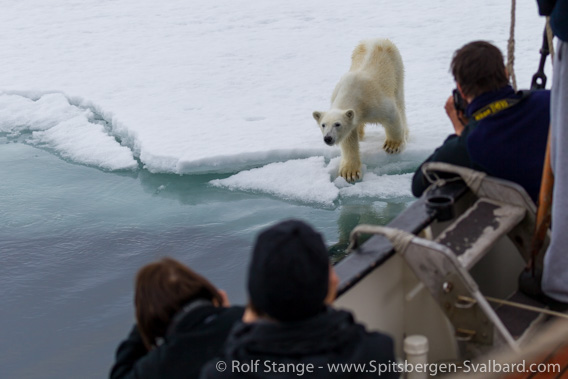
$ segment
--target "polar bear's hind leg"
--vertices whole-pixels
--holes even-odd
[[[385,100],[383,104],[383,110],[380,122],[385,129],[386,139],[383,145],[384,151],[390,154],[400,153],[404,146],[408,132],[404,116],[400,113],[405,111],[404,110],[400,110],[393,101]]]

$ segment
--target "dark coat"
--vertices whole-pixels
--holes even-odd
[[[350,313],[336,310],[330,308],[314,317],[304,321],[293,323],[280,323],[265,321],[248,324],[241,323],[236,326],[228,340],[222,357],[207,364],[202,372],[201,379],[224,378],[327,378],[331,377],[348,378],[376,378],[379,364],[394,364],[393,340],[384,334],[367,332],[362,325],[355,323]],[[366,364],[364,371],[348,373],[345,368],[336,373],[331,372],[329,364]],[[398,373],[392,372],[381,375],[381,377],[393,378],[398,377]],[[224,362],[226,369],[221,372],[218,365],[220,361]],[[310,363],[314,367],[309,369]],[[304,370],[300,377],[300,370]]]
[[[540,14],[550,16],[551,29],[556,36],[565,42],[568,42],[568,0],[537,0],[538,2]]]
[[[518,183],[524,188],[536,204],[540,187],[550,120],[550,90],[535,91],[515,105],[479,121],[470,121],[460,136],[450,135],[446,140],[425,162],[444,162],[466,167],[485,172],[489,175]],[[467,108],[466,115],[469,117],[483,107],[497,100],[508,98],[520,98],[509,85],[500,90],[483,94],[475,98]],[[413,177],[412,190],[415,196],[420,197],[429,184],[424,177],[420,166]]]
[[[111,370],[110,378],[197,378],[202,367],[205,363],[221,353],[223,345],[231,329],[237,321],[241,319],[244,311],[243,307],[235,307],[225,308],[206,305],[197,308],[184,315],[176,325],[168,333],[163,344],[148,352],[135,324],[130,334],[119,346],[116,353],[116,361]]]

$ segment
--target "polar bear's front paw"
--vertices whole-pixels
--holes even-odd
[[[339,175],[349,182],[352,183],[358,180],[362,179],[361,165],[360,163],[358,164],[350,164],[342,165],[339,170]]]
[[[392,154],[400,153],[402,149],[403,142],[401,141],[389,140],[387,139],[384,144],[383,148],[387,153]]]

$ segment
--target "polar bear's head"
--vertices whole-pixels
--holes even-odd
[[[356,126],[354,122],[355,114],[354,110],[341,110],[333,109],[327,112],[319,112],[317,111],[313,112],[313,116],[321,130],[324,137],[324,142],[328,145],[332,146],[332,145],[340,143]]]

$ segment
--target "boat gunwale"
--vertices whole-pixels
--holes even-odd
[[[369,274],[389,259],[395,252],[393,247],[386,237],[375,235],[366,241],[358,248],[354,250],[345,258],[335,265],[335,269],[340,280],[337,297],[339,297],[348,291]],[[410,233],[417,234],[436,220],[439,211],[428,207],[426,193],[418,199],[391,221],[387,226],[406,231]],[[428,195],[441,195],[448,196],[455,202],[467,193],[469,189],[463,181],[459,180],[458,181],[448,182],[445,186],[433,189]]]

